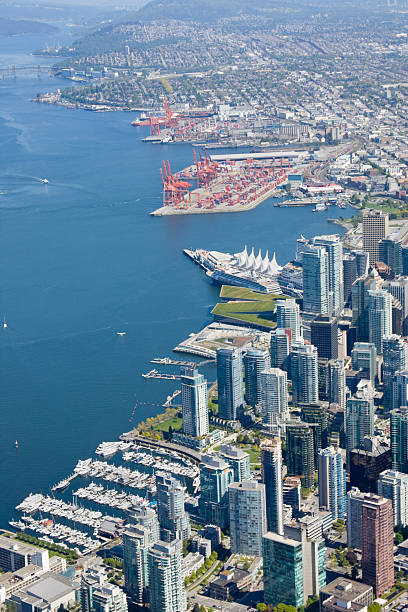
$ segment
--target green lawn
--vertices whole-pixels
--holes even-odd
[[[155,431],[159,431],[168,432],[170,427],[172,427],[173,431],[178,431],[182,429],[182,418],[180,417],[173,417],[158,424],[153,427],[154,432]]]
[[[223,299],[235,299],[264,301],[268,301],[270,298],[270,294],[266,294],[258,291],[256,291],[246,288],[224,285],[223,285],[221,289],[220,296]]]
[[[271,294],[265,294],[265,298],[262,293],[262,299],[258,299],[254,297],[247,301],[239,302],[234,301],[219,303],[213,308],[212,313],[215,318],[220,317],[227,317],[228,319],[243,322],[247,322],[271,329],[277,326],[274,318],[275,304],[276,300],[282,297]]]

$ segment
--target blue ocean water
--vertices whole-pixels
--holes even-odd
[[[143,379],[140,374],[151,368],[150,359],[171,354],[172,347],[208,322],[219,291],[207,283],[202,272],[183,256],[182,249],[199,247],[235,252],[247,245],[276,251],[279,264],[293,258],[296,239],[301,232],[307,236],[340,230],[326,220],[345,213],[335,208],[318,214],[306,209],[274,208],[271,199],[249,213],[165,218],[151,218],[148,213],[161,204],[160,164],[163,158],[169,159],[175,171],[192,162],[191,146],[160,146],[141,143],[144,132],[130,127],[131,113],[92,113],[33,103],[29,100],[39,92],[53,91],[70,83],[44,76],[39,79],[34,71],[0,81],[0,318],[5,317],[8,327],[0,329],[0,527],[6,527],[15,505],[29,492],[48,491],[50,486],[72,471],[77,459],[90,456],[100,441],[114,439],[132,426],[129,420],[136,402],[133,424],[160,411],[160,404],[178,384]],[[29,56],[30,50],[44,46],[47,38],[35,36],[0,40],[0,66],[36,64],[50,61]],[[121,338],[115,332],[124,330],[127,335]]]

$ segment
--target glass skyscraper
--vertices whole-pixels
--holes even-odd
[[[270,367],[270,356],[267,351],[251,348],[249,348],[243,358],[245,377],[245,397],[247,404],[253,407],[261,403],[262,398],[261,381],[261,372]]]
[[[184,508],[185,493],[185,489],[177,479],[164,472],[156,472],[156,479],[158,510],[158,516],[160,525],[161,539],[166,541],[170,541],[174,539],[187,539],[190,535],[191,530],[189,517]]]
[[[287,419],[289,414],[288,407],[288,396],[287,373],[279,368],[269,368],[261,373],[262,403],[262,419],[264,426],[271,428],[278,426]]]
[[[392,334],[392,297],[387,291],[379,290],[371,290],[368,292],[369,296],[369,308],[368,312],[369,316],[369,341],[375,345],[377,350],[377,354],[382,355],[383,351],[383,338]]]
[[[276,314],[277,328],[286,329],[292,329],[292,340],[295,342],[301,341],[302,336],[301,333],[301,328],[300,309],[295,299],[287,299],[283,300],[281,299],[276,301]]]
[[[186,609],[186,600],[184,586],[182,541],[177,539],[169,543],[158,541],[148,550],[148,561],[150,581],[149,582],[149,608],[151,612],[184,612]]]
[[[261,456],[262,478],[265,488],[265,493],[268,530],[279,534],[283,534],[283,504],[282,481],[282,464],[281,441],[277,435],[275,438],[264,440],[261,444]]]
[[[337,234],[329,235],[316,236],[313,241],[314,245],[323,247],[326,251],[328,264],[328,286],[331,303],[329,310],[329,314],[333,314],[338,315],[343,309],[344,304],[343,281],[343,250],[341,237]]]
[[[247,480],[242,482],[234,482],[229,485],[229,515],[231,546],[231,553],[237,553],[258,556],[262,556],[262,538],[266,530],[265,485],[253,480]]]
[[[292,403],[295,405],[299,403],[311,404],[315,404],[319,401],[318,386],[318,360],[317,349],[312,345],[295,344],[292,347],[290,362],[290,372],[292,383]]]
[[[374,429],[374,413],[373,390],[370,381],[360,381],[356,395],[347,399],[345,424],[346,432],[347,465],[348,464],[350,451],[356,448],[360,448],[362,440],[366,436],[372,436]]]
[[[333,520],[344,517],[346,509],[346,474],[344,469],[341,451],[332,447],[328,447],[319,451],[318,464],[319,503],[319,507],[332,513]]]
[[[198,373],[197,370],[186,369],[181,378],[182,404],[183,426],[183,433],[190,436],[199,437],[208,434],[209,430],[208,403],[207,382],[203,375]]]
[[[202,455],[200,466],[200,477],[201,493],[199,502],[200,512],[206,523],[217,525],[223,529],[228,526],[228,488],[230,484],[234,479],[234,473],[232,467],[224,460],[213,455]]]
[[[228,420],[235,420],[241,416],[244,405],[242,352],[239,349],[235,348],[221,348],[217,349],[217,371],[218,393],[218,417]]]
[[[407,473],[408,473],[408,407],[401,407],[391,411],[390,416],[390,430],[392,459],[392,469]]]
[[[309,312],[313,312],[327,315],[331,313],[330,304],[328,269],[328,256],[324,247],[310,247],[310,251],[303,254],[303,310]]]

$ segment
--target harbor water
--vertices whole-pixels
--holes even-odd
[[[136,423],[161,411],[161,404],[177,387],[178,381],[145,380],[140,375],[152,368],[150,360],[158,356],[171,356],[171,348],[211,320],[209,313],[218,296],[218,289],[207,282],[202,271],[182,254],[183,248],[205,248],[231,252],[241,251],[245,244],[275,252],[280,265],[293,258],[297,236],[340,231],[327,218],[348,214],[332,206],[327,212],[313,213],[311,209],[274,208],[270,199],[249,213],[153,218],[148,213],[161,205],[160,164],[165,157],[176,171],[192,162],[192,149],[189,145],[167,146],[144,144],[140,140],[147,132],[130,127],[132,113],[93,113],[34,103],[29,100],[39,92],[52,91],[71,84],[45,75],[39,77],[34,69],[0,81],[0,315],[3,322],[0,329],[0,528],[6,528],[17,504],[31,492],[49,493],[50,487],[72,472],[77,460],[90,457],[101,440],[113,440]],[[49,59],[32,57],[29,52],[50,42],[42,35],[0,39],[0,66],[49,63]],[[214,368],[207,368],[208,379],[214,379]]]

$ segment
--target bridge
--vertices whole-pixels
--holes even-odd
[[[52,66],[38,65],[12,65],[8,66],[0,66],[0,79],[11,78],[15,78],[22,73],[27,72],[36,73],[38,77],[43,73],[51,74],[52,70]]]

